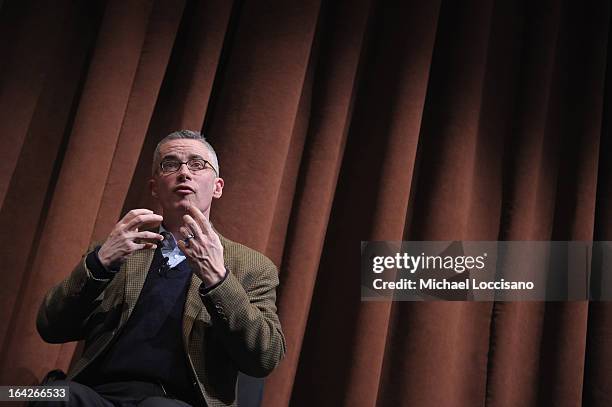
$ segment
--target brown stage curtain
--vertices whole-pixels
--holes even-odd
[[[0,255],[2,282],[0,286],[1,384],[33,384],[52,368],[68,368],[76,346],[44,344],[35,331],[35,314],[45,292],[70,271],[90,242],[104,238],[118,218],[132,207],[154,207],[146,186],[154,144],[170,131],[183,128],[204,130],[217,149],[226,186],[222,200],[213,206],[213,222],[225,235],[266,253],[280,267],[279,312],[287,339],[288,356],[266,381],[265,406],[612,406],[612,308],[606,303],[361,303],[359,296],[359,242],[365,240],[612,240],[612,143],[609,126],[612,110],[612,56],[609,51],[611,2],[529,1],[220,0],[4,1],[0,2]]]

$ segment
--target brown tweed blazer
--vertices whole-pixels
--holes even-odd
[[[183,318],[183,339],[189,362],[197,381],[192,384],[199,389],[208,406],[235,406],[237,371],[257,377],[265,376],[279,363],[285,352],[285,341],[277,315],[275,302],[278,273],[273,263],[260,253],[220,236],[224,251],[224,260],[229,273],[226,279],[202,298],[198,291],[202,281],[193,273],[187,295]],[[51,343],[85,340],[83,355],[68,373],[68,379],[74,378],[105,349],[126,323],[135,306],[153,258],[154,250],[147,249],[133,253],[112,280],[95,280],[85,265],[85,256],[69,276],[48,292],[40,308],[37,319],[37,327],[42,339]]]

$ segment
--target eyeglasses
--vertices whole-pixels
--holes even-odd
[[[160,163],[160,167],[162,174],[166,175],[174,173],[180,170],[181,167],[184,163],[192,173],[197,172],[203,170],[208,166],[217,174],[216,170],[211,163],[206,160],[198,158],[193,158],[185,162],[182,162],[178,160],[174,160],[170,159],[164,160]]]

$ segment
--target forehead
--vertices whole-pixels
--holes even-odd
[[[162,144],[159,148],[159,152],[162,159],[167,156],[174,156],[183,159],[193,156],[199,156],[210,161],[210,152],[203,143],[197,140],[189,139],[179,139],[177,140],[171,140]]]

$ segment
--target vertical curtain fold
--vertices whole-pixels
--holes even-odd
[[[459,240],[494,239],[499,211],[497,204],[499,197],[495,189],[487,190],[483,187],[500,180],[499,161],[492,163],[487,169],[491,181],[477,172],[478,154],[489,156],[494,150],[495,142],[489,142],[488,151],[478,151],[487,148],[487,143],[479,143],[480,138],[490,136],[493,141],[496,135],[480,135],[484,92],[493,10],[493,3],[473,1],[462,4],[445,1],[440,8],[427,91],[419,137],[418,168],[414,177],[410,216],[404,237],[408,240]],[[388,366],[386,386],[381,390],[380,405],[420,405],[425,406],[461,404],[466,405],[480,405],[484,401],[491,303],[395,303],[386,360]],[[470,226],[476,216],[487,220],[480,225],[480,234]],[[406,390],[393,393],[393,388],[401,388]]]
[[[554,197],[557,179],[556,174],[558,165],[556,148],[558,137],[556,124],[559,118],[554,109],[557,104],[554,79],[558,77],[557,60],[561,14],[561,9],[550,2],[544,2],[535,6],[524,21],[523,25],[520,83],[526,84],[517,95],[513,131],[507,143],[504,182],[504,211],[499,236],[500,240],[550,240],[554,214]],[[545,314],[545,305],[540,303],[495,303],[494,308],[491,335],[490,367],[487,391],[487,405],[538,405],[538,380],[542,372],[539,359]]]
[[[35,366],[39,369],[50,369],[54,360],[51,355],[59,351],[57,347],[41,346],[35,327],[36,312],[45,292],[77,262],[90,239],[128,100],[139,58],[151,7],[142,7],[139,1],[128,2],[110,2],[107,6],[98,36],[97,43],[74,122],[47,216],[40,232],[40,241],[29,271],[30,276],[12,336],[6,343],[3,366]],[[2,376],[4,382],[32,381],[31,372],[18,370],[17,374],[11,369],[4,368]],[[20,349],[28,349],[26,355]]]
[[[224,167],[223,174],[226,184],[224,191],[224,204],[214,210],[214,219],[230,239],[239,239],[245,244],[258,250],[265,250],[267,242],[286,159],[289,150],[290,140],[296,117],[317,21],[319,1],[302,2],[272,1],[264,4],[247,2],[242,6],[237,30],[224,73],[224,82],[220,88],[208,129],[212,141]],[[240,231],[233,220],[236,213],[241,213],[258,220],[249,229]],[[257,63],[262,59],[266,60],[266,64]]]
[[[103,240],[119,218],[137,163],[136,159],[143,147],[144,137],[151,119],[173,46],[176,34],[181,19],[184,3],[168,0],[155,2],[148,23],[134,78],[119,131],[116,148],[110,168],[95,225],[92,240]]]
[[[0,225],[3,231],[11,231],[0,235],[0,243],[3,265],[6,271],[0,289],[0,312],[5,323],[0,326],[0,342],[5,353],[9,334],[14,328],[14,315],[19,311],[21,292],[27,286],[28,272],[32,254],[36,247],[40,226],[47,212],[48,196],[52,193],[56,171],[55,159],[62,154],[66,128],[70,126],[81,83],[79,79],[86,65],[86,59],[95,31],[95,24],[98,17],[94,15],[83,15],[82,9],[66,11],[62,34],[58,36],[55,50],[57,57],[47,67],[33,113],[26,132],[23,136],[23,146],[17,160],[3,203],[0,208]],[[11,144],[13,136],[19,142],[21,136],[16,132],[2,132],[3,145]],[[14,64],[27,63],[15,56]],[[7,94],[11,99],[18,98],[19,94]]]
[[[412,159],[415,155],[437,16],[437,4],[409,8],[415,4],[396,5],[388,10],[379,5],[372,9],[368,29],[368,43],[360,65],[359,83],[363,85],[357,90],[348,140],[320,265],[308,323],[313,329],[306,332],[291,405],[309,405],[329,403],[336,405],[372,405],[376,403],[387,333],[390,304],[358,304],[355,271],[359,269],[353,240],[348,236],[363,236],[368,239],[401,239],[410,187]],[[322,368],[335,380],[331,381],[317,374]],[[340,333],[332,327],[343,319],[343,328]],[[329,335],[320,335],[315,332],[335,332]],[[311,392],[312,385],[321,391]],[[411,21],[404,21],[408,14]]]
[[[544,200],[555,204],[553,211],[549,206],[541,210],[547,217],[536,216],[533,221],[544,220],[534,238],[558,240],[590,240],[593,236],[595,198],[602,103],[603,79],[609,8],[605,3],[599,7],[589,8],[576,7],[561,10],[556,47],[555,72],[552,78],[547,127],[550,139],[541,145],[550,150],[541,154],[560,159],[541,166],[541,171],[551,171],[539,178],[546,189],[556,185],[556,190],[547,190],[548,197]],[[585,355],[588,307],[585,303],[552,304],[524,306],[523,312],[531,315],[537,307],[541,316],[530,323],[533,328],[532,344],[520,343],[516,337],[493,355],[500,359],[507,359],[503,355],[511,348],[519,351],[514,361],[500,360],[495,364],[497,374],[504,365],[506,372],[521,382],[514,384],[531,390],[525,393],[509,395],[507,390],[508,376],[498,383],[496,374],[492,374],[492,395],[498,395],[502,405],[533,403],[566,406],[581,404],[582,398],[583,367]],[[516,368],[525,362],[524,357],[536,364],[527,376],[517,374]],[[502,317],[495,320],[500,332],[511,328]],[[499,308],[514,308],[518,312],[522,306],[516,304],[495,304]],[[584,57],[578,63],[574,57],[584,51]],[[593,18],[600,18],[598,24],[592,24]],[[517,188],[525,189],[523,185],[516,184]],[[500,333],[500,342],[506,342]],[[518,320],[515,325],[523,325]]]
[[[4,60],[0,66],[3,78],[0,82],[0,131],[4,145],[0,153],[0,205],[3,203],[27,134],[44,84],[47,72],[46,67],[54,58],[62,32],[62,25],[67,13],[67,1],[61,1],[56,4],[32,4],[22,7],[12,4],[5,13],[24,19],[6,22],[2,44]]]
[[[612,402],[609,378],[612,377],[612,365],[607,362],[612,356],[612,348],[608,345],[612,339],[612,308],[608,303],[598,302],[591,302],[588,306],[588,316],[582,396],[582,400],[585,405],[604,406]],[[612,134],[610,125],[612,124],[612,73],[612,52],[610,52],[610,37],[612,30],[610,23],[610,18],[612,11],[608,11],[608,31],[606,41],[605,83],[602,104],[602,117],[600,135],[601,135],[598,167],[594,229],[594,240],[612,240],[612,176]]]
[[[290,400],[301,349],[322,249],[345,146],[345,142],[352,115],[354,95],[359,63],[362,54],[370,4],[368,0],[356,2],[345,1],[328,4],[321,12],[317,37],[319,55],[311,58],[314,87],[312,91],[307,133],[286,236],[282,261],[282,279],[277,303],[287,341],[288,352],[285,360],[267,380],[266,387],[275,391],[266,391],[264,395],[264,405],[287,405]]]

